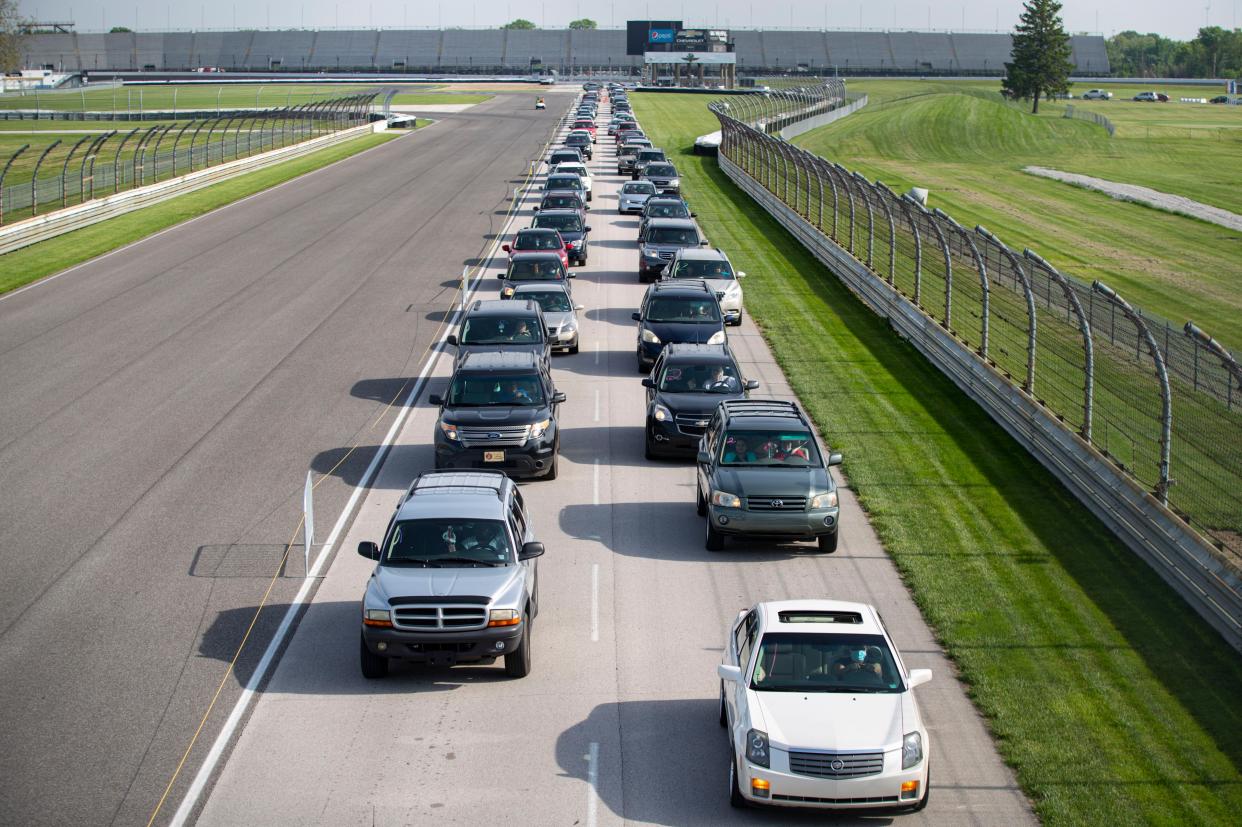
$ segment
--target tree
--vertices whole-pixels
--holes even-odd
[[[593,30],[598,28],[596,21],[589,18],[583,18],[569,22],[569,29],[574,30]]]
[[[110,33],[131,33],[133,30],[127,27],[123,26],[115,26],[110,29]]]
[[[1041,95],[1065,94],[1069,88],[1069,75],[1073,68],[1069,39],[1059,15],[1062,5],[1054,0],[1028,0],[1012,37],[1012,62],[1005,63],[1006,75],[1002,82],[1003,91],[1009,96],[1034,100],[1033,113],[1037,113]]]
[[[534,23],[526,19],[518,18],[502,26],[501,29],[520,30],[532,30],[537,28]]]
[[[19,22],[17,0],[0,0],[0,70],[5,72],[14,71],[20,68],[21,58],[18,30]]]

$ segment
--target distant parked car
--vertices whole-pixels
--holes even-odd
[[[1146,91],[1133,96],[1132,100],[1139,102],[1168,102],[1169,98],[1166,94],[1160,92]]]
[[[1227,95],[1220,95],[1210,99],[1208,103],[1215,104],[1226,104],[1230,103],[1230,97]]]
[[[1101,89],[1092,89],[1082,94],[1082,100],[1108,100],[1113,97],[1112,93]]]

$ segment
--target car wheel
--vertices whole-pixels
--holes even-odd
[[[741,793],[739,788],[736,768],[737,764],[735,756],[731,749],[730,756],[730,769],[729,773],[730,793],[730,805],[735,808],[744,808],[748,806],[748,803]]]
[[[593,193],[590,191],[588,191],[586,197],[587,201],[589,202],[593,200]]]
[[[360,636],[360,666],[363,677],[370,680],[384,678],[388,673],[388,658],[373,654],[367,646],[364,638]]]
[[[647,366],[645,365],[642,357],[641,348],[636,351],[637,363],[637,369],[640,374],[646,374],[649,370]]]
[[[655,460],[659,457],[654,453],[652,441],[649,436],[645,437],[644,454],[646,460]]]
[[[739,310],[739,313],[737,319],[733,324],[735,326],[741,326],[743,317],[744,311]]]
[[[833,533],[825,535],[821,535],[817,537],[818,550],[823,553],[831,554],[837,550],[838,543],[839,531],[834,531]]]
[[[640,178],[639,177],[638,173],[632,173],[631,176],[631,180],[636,181]]]
[[[705,546],[706,550],[716,552],[724,550],[724,535],[716,530],[714,526],[708,517],[706,531]]]
[[[720,681],[719,711],[719,723],[722,728],[727,728],[728,726],[727,711],[725,697],[724,681]]]
[[[507,676],[514,678],[523,678],[529,674],[531,667],[531,623],[529,613],[523,615],[523,631],[518,648],[504,656],[504,668]]]
[[[698,487],[696,482],[696,513],[700,516],[706,516],[707,512],[706,501]]]
[[[618,175],[622,175],[623,174],[623,170],[619,167],[617,169],[617,173]]]
[[[920,801],[910,809],[910,812],[919,812],[925,809],[929,803],[930,795],[930,769],[929,767],[927,778],[926,788]]]
[[[558,475],[559,465],[559,442],[555,448],[550,468],[544,479],[548,481],[552,481],[556,479]]]
[[[580,346],[578,340],[575,340],[574,344],[567,349],[568,354],[573,355],[579,353]]]

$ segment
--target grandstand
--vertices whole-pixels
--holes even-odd
[[[639,72],[643,58],[627,55],[625,30],[423,30],[302,30],[150,33],[53,33],[24,35],[20,45],[26,67],[68,72],[144,71],[183,71],[208,66],[240,71],[352,71],[505,74],[528,73],[532,66],[565,74],[586,70]],[[796,71],[851,74],[1001,74],[1010,51],[1009,33],[772,30],[732,30],[739,73],[750,75]],[[1076,74],[1088,76],[1108,75],[1109,65],[1102,35],[1077,35],[1070,38]]]

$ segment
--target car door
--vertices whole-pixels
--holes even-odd
[[[718,443],[720,426],[720,415],[716,412],[710,421],[707,429],[700,442],[700,448],[707,452],[710,458],[715,456]],[[710,474],[711,464],[698,462],[696,466],[697,484],[698,490],[705,501],[711,496],[712,487]]]
[[[734,729],[749,719],[744,708],[749,675],[749,667],[758,633],[758,610],[752,609],[742,617],[733,630],[730,640],[732,649],[730,653],[731,665],[737,665],[743,674],[741,680],[725,683],[725,697],[728,720]]]

